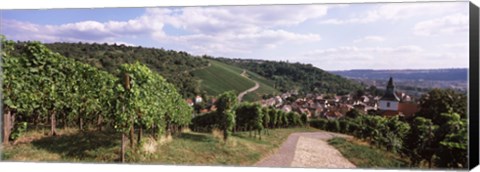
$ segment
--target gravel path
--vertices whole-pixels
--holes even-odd
[[[256,166],[267,167],[304,167],[327,168],[355,168],[355,165],[342,156],[340,152],[326,142],[326,140],[336,137],[351,137],[349,136],[335,133],[325,132],[320,132],[296,133],[291,134],[285,142],[284,142],[276,153],[257,163]]]
[[[244,91],[245,92],[240,93],[237,98],[240,103],[244,95],[250,92],[252,92],[258,89],[259,87],[259,83],[256,81],[251,79],[246,76],[246,70],[244,70],[241,75],[242,76],[254,82],[255,84],[255,86],[249,89]]]

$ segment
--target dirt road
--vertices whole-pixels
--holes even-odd
[[[250,92],[252,92],[258,89],[259,88],[259,84],[258,82],[251,79],[246,76],[246,71],[244,70],[241,75],[242,76],[254,82],[255,82],[255,86],[244,91],[239,94],[237,98],[239,102],[241,102],[244,95]]]
[[[281,146],[276,153],[257,163],[255,166],[268,167],[303,167],[326,168],[355,168],[356,166],[343,157],[340,152],[326,142],[326,140],[336,137],[351,137],[335,133],[326,132],[322,132],[296,133],[291,134],[285,142]]]

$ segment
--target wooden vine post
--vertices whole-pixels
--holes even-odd
[[[9,138],[11,131],[11,113],[8,109],[7,112],[8,113],[4,113],[3,118],[3,143],[4,145],[8,145],[9,143]]]
[[[125,161],[125,143],[126,135],[124,131],[122,133],[121,153],[122,154],[121,156],[121,160],[123,164]],[[130,79],[129,75],[125,73],[124,76],[124,86],[127,91],[130,90]],[[125,104],[123,107],[123,111],[125,111]]]

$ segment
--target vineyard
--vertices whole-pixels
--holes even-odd
[[[238,103],[236,92],[228,91],[220,94],[215,104],[218,110],[192,118],[193,110],[182,97],[176,87],[159,74],[140,62],[126,63],[119,66],[116,72],[108,72],[76,60],[72,58],[68,58],[50,50],[40,42],[15,42],[6,40],[2,37],[3,99],[4,107],[2,135],[3,144],[11,148],[18,146],[23,149],[25,145],[17,145],[17,141],[26,135],[33,133],[43,133],[42,139],[33,142],[42,146],[47,145],[48,150],[58,151],[55,147],[56,143],[61,144],[60,148],[68,149],[69,145],[75,147],[83,147],[74,149],[66,155],[75,154],[96,159],[100,157],[108,156],[110,160],[124,162],[136,162],[143,146],[150,144],[145,142],[153,139],[158,141],[173,136],[181,139],[187,136],[181,131],[190,128],[198,133],[190,133],[197,137],[205,135],[201,133],[221,130],[223,143],[227,143],[230,137],[238,140],[242,133],[248,133],[261,140],[264,134],[263,139],[273,139],[279,142],[278,138],[271,138],[276,132],[270,133],[268,129],[300,127],[306,125],[306,117],[293,112],[287,113],[271,108],[263,107],[255,103]],[[85,149],[93,149],[108,146],[109,152],[95,153]],[[5,154],[11,156],[12,150]],[[112,149],[112,144],[119,148]],[[119,158],[111,158],[112,154]]]
[[[209,132],[215,129],[222,128],[226,132],[249,132],[250,136],[258,137],[260,140],[263,133],[268,134],[268,129],[284,128],[301,127],[307,125],[307,116],[304,114],[301,115],[295,112],[287,112],[276,109],[272,107],[261,107],[261,104],[256,103],[243,102],[245,103],[229,105],[229,107],[235,107],[235,112],[222,113],[222,110],[215,111],[199,116],[193,117],[191,127],[194,131],[203,132]],[[226,93],[221,96],[218,106],[222,107],[222,97],[230,97],[231,101],[236,99],[231,93]],[[226,115],[234,115],[231,117],[225,118]]]
[[[2,117],[2,156],[15,160],[57,160],[119,162],[149,162],[235,164],[244,164],[251,165],[276,148],[293,132],[318,130],[304,126],[309,126],[323,130],[348,134],[375,147],[408,159],[411,167],[427,167],[467,168],[467,144],[466,95],[450,90],[434,89],[420,99],[420,110],[415,118],[394,117],[388,118],[372,114],[366,114],[354,109],[346,113],[345,117],[333,120],[324,118],[308,119],[306,114],[301,114],[279,110],[273,107],[264,107],[258,103],[238,102],[236,91],[212,89],[218,92],[214,106],[216,110],[202,114],[195,114],[192,107],[188,105],[178,87],[140,61],[116,65],[115,72],[108,72],[80,61],[74,58],[68,58],[52,51],[40,42],[10,42],[3,37],[1,39],[3,112]],[[239,68],[226,74],[227,66],[211,61],[213,66],[199,71],[217,73],[224,78],[244,78],[239,75]],[[251,77],[268,85],[268,80],[259,75],[249,73]],[[337,140],[337,145],[349,145],[346,141]],[[166,142],[172,142],[166,146],[162,146]]]
[[[124,161],[125,145],[125,140],[128,134],[132,148],[135,142],[134,132],[138,133],[137,143],[141,142],[144,131],[155,137],[160,135],[178,132],[180,127],[189,125],[191,119],[192,109],[186,103],[173,85],[169,83],[161,76],[155,73],[140,63],[124,64],[118,69],[119,76],[114,76],[104,71],[99,70],[91,66],[73,60],[52,52],[39,42],[31,42],[24,44],[17,44],[12,41],[7,41],[2,37],[3,81],[4,122],[3,129],[3,143],[7,145],[16,139],[27,130],[49,127],[48,135],[53,136],[57,135],[57,126],[65,127],[76,127],[81,131],[91,128],[95,128],[99,131],[106,129],[122,133],[122,161]],[[12,51],[21,52],[12,55]]]

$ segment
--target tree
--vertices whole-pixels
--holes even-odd
[[[123,142],[126,134],[130,131],[130,146],[133,147],[134,143],[134,134],[135,126],[138,130],[137,139],[137,143],[141,143],[141,138],[143,134],[143,129],[156,129],[158,134],[162,133],[166,129],[169,133],[174,126],[179,125],[189,125],[193,110],[185,102],[172,84],[168,83],[163,77],[153,72],[144,65],[137,62],[133,64],[123,64],[120,69],[121,72],[120,79],[115,88],[116,101],[115,102],[115,113],[114,117],[115,127],[118,132],[122,133],[122,148],[124,147]]]
[[[359,116],[363,115],[359,110],[355,109],[352,109],[346,113],[346,117],[351,118],[357,118]]]
[[[403,140],[408,133],[410,129],[410,127],[407,123],[400,121],[398,116],[393,116],[395,117],[388,118],[387,122],[385,123],[385,127],[386,129],[384,133],[383,131],[385,142],[384,146],[385,145],[387,149],[387,150],[391,151],[396,152],[400,151],[403,147]]]
[[[433,89],[426,94],[421,97],[420,102],[420,110],[418,115],[432,120],[433,123],[437,125],[442,125],[447,120],[442,118],[441,113],[448,113],[451,109],[454,113],[458,113],[462,118],[466,118],[467,110],[466,111],[467,105],[467,99],[465,94],[459,93],[453,90],[449,89]]]
[[[263,124],[263,128],[265,129],[265,133],[269,134],[268,133],[268,131],[270,120],[273,120],[270,117],[270,109],[266,107],[265,107],[263,108],[262,109],[262,116],[263,116],[262,120]]]
[[[308,126],[308,118],[306,114],[304,113],[303,112],[301,116],[301,120],[303,124],[303,125]]]
[[[278,110],[272,107],[270,107],[268,113],[270,119],[269,128],[276,128],[277,126],[278,118],[277,114],[279,113],[277,112]]]
[[[404,153],[409,156],[410,160],[410,165],[415,167],[419,165],[422,160],[426,160],[431,168],[432,162],[435,151],[435,134],[439,127],[433,124],[431,120],[421,117],[416,117],[410,125],[411,129],[407,135],[404,140],[405,149],[402,149]]]
[[[437,141],[439,141],[438,149],[435,155],[438,157],[435,164],[439,167],[454,168],[467,168],[468,158],[468,149],[467,145],[468,141],[467,130],[467,123],[465,119],[461,119],[460,115],[451,111],[448,113],[444,113],[441,115],[447,122],[441,125],[437,133]]]
[[[226,141],[231,134],[232,130],[235,125],[235,114],[234,110],[237,104],[237,100],[236,95],[233,91],[229,91],[223,93],[218,96],[219,97],[217,101],[216,100],[217,113],[220,117],[221,121],[220,127],[224,134],[224,140]]]
[[[255,132],[256,131],[260,136],[261,138],[261,132],[264,128],[264,122],[263,124],[264,115],[265,115],[262,111],[261,105],[257,103],[252,103],[246,102],[241,104],[240,104],[236,110],[237,128],[241,128],[245,131],[251,131]]]
[[[355,100],[359,100],[361,97],[365,95],[365,91],[362,89],[358,89],[355,93],[353,97],[354,97]]]

